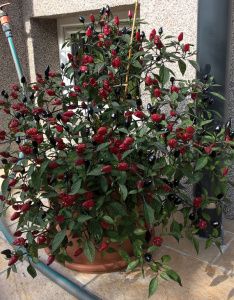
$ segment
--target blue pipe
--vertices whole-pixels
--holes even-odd
[[[79,285],[75,283],[56,271],[46,265],[42,262],[40,260],[37,264],[33,263],[31,259],[29,258],[31,264],[40,272],[48,278],[57,284],[72,295],[78,299],[85,300],[101,300],[101,299]],[[4,223],[0,218],[0,231],[2,232],[9,244],[13,243],[14,238],[7,227],[6,227]],[[17,247],[25,254],[27,254],[27,250],[23,247]]]
[[[13,59],[17,73],[20,84],[22,84],[21,81],[21,80],[23,76],[23,71],[20,63],[19,58],[14,45],[13,37],[10,35],[9,34],[8,41],[9,45]]]

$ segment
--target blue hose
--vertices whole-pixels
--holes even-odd
[[[21,83],[22,85],[21,80],[23,76],[23,73],[21,65],[14,45],[13,38],[12,36],[8,36],[8,41],[11,52],[15,66],[17,73],[20,84]]]
[[[75,283],[56,271],[51,268],[42,262],[40,260],[38,263],[34,264],[30,258],[30,263],[40,272],[55,283],[57,284],[69,293],[78,299],[83,300],[100,300],[102,299],[98,297],[87,290],[81,286]],[[0,231],[2,232],[9,244],[12,244],[14,239],[8,228],[5,225],[1,218],[0,219]],[[20,250],[25,254],[27,254],[27,251],[24,247],[20,247]]]

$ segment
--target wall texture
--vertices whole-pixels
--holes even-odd
[[[14,39],[15,43],[20,59],[23,63],[23,70],[26,77],[28,77],[28,66],[26,40],[26,32],[25,34],[23,23],[21,11],[21,0],[16,1],[12,1],[11,6],[7,6],[6,9],[10,17],[13,33],[14,31]],[[0,81],[0,93],[4,89],[8,89],[11,84],[18,81],[17,75],[14,64],[11,57],[10,50],[5,35],[1,30],[0,35],[0,68],[1,72]],[[0,129],[5,129],[8,123],[6,114],[0,113]],[[0,5],[7,2],[4,0],[0,0]]]
[[[227,101],[224,108],[224,118],[226,122],[230,117],[232,117],[234,122],[234,100],[233,102],[234,96],[234,1],[232,1],[231,10],[230,30],[227,34],[229,35],[229,49],[227,66],[226,85],[226,95]],[[234,219],[234,202],[233,198],[234,192],[234,187],[232,187],[229,191],[229,199],[231,200],[229,204],[225,205],[225,213],[226,217],[233,219]],[[234,174],[234,167],[233,165],[231,172],[229,172],[229,178],[231,182],[233,182]]]

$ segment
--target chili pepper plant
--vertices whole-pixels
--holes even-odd
[[[129,13],[129,27],[122,27],[118,16],[113,16],[108,6],[101,10],[99,16],[90,15],[90,21],[80,17],[83,28],[63,46],[76,45],[77,52],[68,54],[67,64],[62,64],[59,72],[52,72],[48,66],[43,74],[36,74],[36,82],[24,84],[24,89],[14,83],[9,91],[1,91],[0,108],[10,118],[7,131],[1,130],[0,137],[3,149],[0,154],[4,170],[1,200],[2,216],[10,207],[13,212],[10,217],[11,221],[18,221],[13,245],[27,248],[27,254],[19,247],[2,251],[9,264],[8,273],[16,268],[16,261],[30,258],[37,262],[40,249],[49,248],[48,265],[55,260],[63,263],[72,259],[65,253],[68,245],[67,231],[78,237],[76,250],[78,255],[83,252],[91,263],[95,258],[95,253],[117,251],[110,247],[111,241],[119,244],[119,253],[127,263],[127,272],[137,269],[144,275],[144,269],[149,268],[153,271],[149,287],[149,297],[155,292],[160,280],[171,279],[181,284],[180,275],[170,267],[170,258],[167,254],[160,257],[158,253],[169,235],[178,241],[185,237],[191,240],[198,252],[199,248],[197,233],[201,230],[205,230],[210,221],[209,216],[202,211],[212,202],[220,209],[227,193],[227,174],[233,158],[233,132],[229,130],[230,123],[225,126],[217,124],[218,114],[213,111],[212,102],[225,100],[217,92],[218,86],[211,75],[204,75],[201,79],[186,79],[186,68],[189,63],[199,72],[194,48],[184,37],[182,32],[175,37],[165,34],[162,29],[152,29],[148,37],[140,29],[140,21],[134,31],[131,43],[132,13]],[[186,192],[186,184],[200,184],[208,173],[213,187],[211,196],[205,188],[194,196]],[[214,241],[219,247],[220,241],[218,230],[220,224],[216,222],[206,244],[208,248]],[[131,241],[134,256],[130,256],[121,247],[126,240]],[[33,276],[37,274],[29,262],[28,272]]]

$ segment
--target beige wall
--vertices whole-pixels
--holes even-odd
[[[57,31],[57,19],[69,16],[77,17],[77,23],[79,15],[99,8],[106,5],[106,0],[99,1],[95,0],[86,1],[70,0],[13,0],[11,6],[5,8],[11,17],[15,43],[26,74],[31,80],[35,80],[35,72],[43,72],[47,65],[50,64],[52,69],[57,70],[59,67],[59,53]],[[140,0],[140,15],[151,26],[143,25],[142,28],[147,34],[152,27],[159,28],[161,25],[167,33],[177,35],[180,31],[184,31],[186,41],[196,44],[197,12],[197,0]],[[7,44],[4,42],[4,38],[0,36],[1,47],[0,50],[0,56],[4,57],[4,63],[1,67],[2,71],[2,76],[0,79],[0,85],[7,85],[11,81],[15,81],[16,77],[11,57],[8,52]],[[134,1],[124,0],[111,0],[107,2],[113,9],[114,14],[120,11],[122,15],[126,10],[126,17],[128,9],[134,4]],[[190,68],[186,75],[194,76]],[[0,4],[6,1],[0,0]]]

